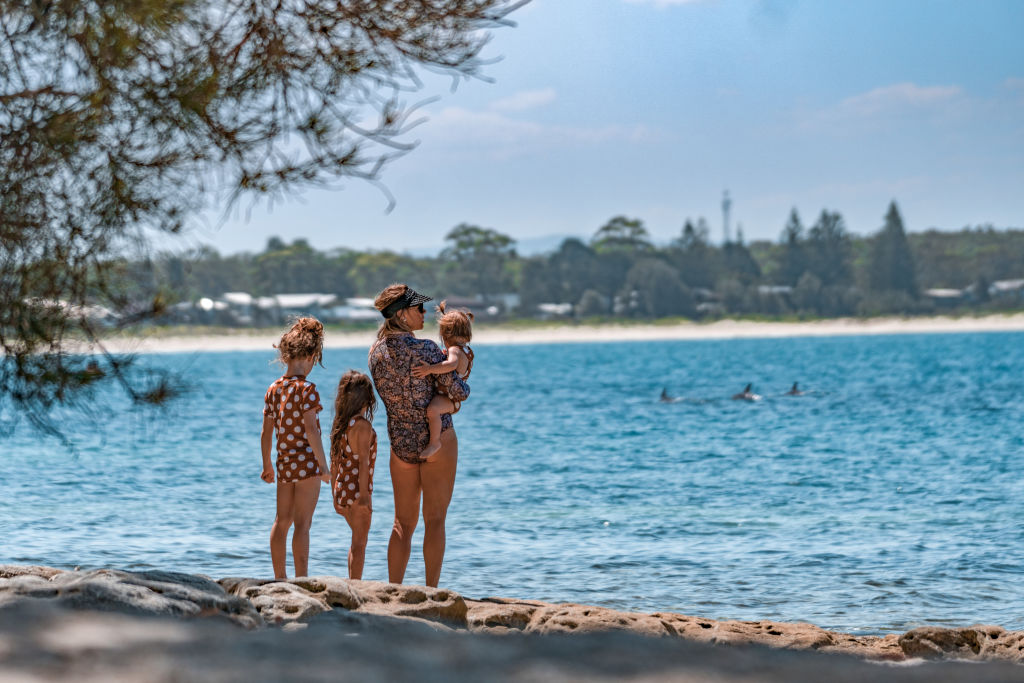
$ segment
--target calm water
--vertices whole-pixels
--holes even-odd
[[[716,618],[800,620],[843,631],[873,633],[905,630],[916,625],[989,623],[1024,629],[1024,482],[1020,476],[1024,451],[1024,333],[477,347],[472,396],[456,419],[461,451],[442,583],[474,598],[494,595],[586,603],[646,611],[665,610]],[[4,440],[6,473],[0,486],[0,562],[90,567],[163,568],[217,576],[269,576],[268,530],[274,514],[274,488],[260,481],[259,433],[263,391],[280,372],[265,352],[147,356],[144,362],[185,371],[194,389],[168,411],[122,411],[119,405],[94,405],[89,418],[74,412],[63,420],[76,452],[20,428]],[[323,490],[313,527],[310,566],[313,574],[345,575],[348,530]],[[365,578],[386,580],[385,550],[393,511],[387,466],[377,467],[375,507]],[[334,384],[347,367],[365,369],[365,350],[332,350],[310,377],[332,401]],[[764,398],[755,403],[728,400],[749,381]],[[423,582],[423,563],[415,549],[406,581]],[[384,416],[376,418],[382,454],[388,453]],[[782,395],[796,379],[808,393],[797,398]],[[668,405],[657,400],[663,387],[684,400]]]

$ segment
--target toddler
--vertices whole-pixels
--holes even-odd
[[[454,371],[464,381],[468,379],[472,369],[474,355],[472,350],[468,345],[472,337],[472,323],[474,316],[471,312],[460,310],[446,310],[446,302],[442,301],[435,310],[440,313],[439,328],[443,345],[446,349],[447,360],[432,365],[420,364],[412,369],[412,375],[421,378],[433,374],[443,374]],[[425,460],[440,450],[441,418],[443,414],[454,414],[460,409],[461,403],[445,394],[438,393],[433,398],[427,408],[427,413],[429,428],[429,444],[420,454],[420,458]]]
[[[275,578],[286,579],[285,561],[287,534],[293,523],[292,553],[296,576],[308,576],[309,532],[313,515],[319,496],[320,482],[330,483],[329,473],[322,444],[318,413],[322,408],[316,386],[305,378],[316,363],[321,362],[324,332],[322,324],[314,317],[298,318],[275,346],[279,353],[278,361],[287,366],[284,375],[271,384],[266,393],[261,438],[263,465],[262,479],[268,483],[275,483],[275,471],[270,458],[274,435],[277,439],[276,479],[277,483],[276,517],[270,535],[271,556]]]
[[[346,519],[353,533],[348,556],[348,574],[350,579],[362,579],[366,545],[372,514],[371,500],[377,445],[376,434],[371,424],[376,403],[371,380],[367,375],[350,369],[339,380],[335,405],[335,414],[330,436],[331,472],[332,491],[335,510]]]

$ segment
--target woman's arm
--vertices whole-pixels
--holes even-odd
[[[364,421],[359,421],[348,430],[348,437],[351,445],[359,460],[358,487],[359,495],[355,503],[372,509],[371,494],[369,490],[369,483],[370,453],[372,445],[373,430],[369,423]]]
[[[321,480],[326,483],[330,483],[330,470],[327,464],[321,440],[321,436],[318,427],[316,410],[311,409],[303,413],[303,423],[307,440],[311,447],[321,470]]]
[[[433,374],[442,374],[456,370],[461,360],[465,355],[460,347],[455,346],[448,348],[448,356],[446,361],[433,364],[428,364],[421,362],[412,368],[412,374],[416,377],[421,378]]]
[[[265,415],[262,426],[260,439],[262,456],[263,468],[261,475],[261,479],[268,483],[274,483],[274,471],[271,459],[272,442],[274,429],[274,421],[272,417]]]

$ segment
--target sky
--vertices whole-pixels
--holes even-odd
[[[482,56],[500,59],[485,70],[493,82],[463,81],[453,93],[448,79],[427,78],[424,91],[409,100],[437,96],[421,110],[425,120],[406,137],[418,147],[386,168],[382,180],[397,203],[390,213],[386,195],[363,181],[347,181],[341,189],[309,191],[271,206],[241,204],[223,221],[212,219],[187,238],[228,253],[261,251],[269,237],[306,238],[316,248],[384,249],[421,254],[443,249],[445,234],[462,222],[512,235],[523,252],[552,250],[565,235],[588,238],[614,215],[641,219],[657,244],[678,236],[686,218],[706,217],[715,243],[723,240],[722,192],[730,192],[733,236],[739,226],[746,240],[777,240],[793,207],[808,227],[823,209],[841,212],[851,233],[867,235],[880,229],[889,202],[896,199],[908,231],[953,230],[980,224],[1024,228],[1024,1],[1010,0],[535,0],[512,15],[516,27],[496,29]]]

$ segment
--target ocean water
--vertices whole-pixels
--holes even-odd
[[[994,624],[1024,629],[1024,333],[992,333],[748,340],[477,346],[471,396],[455,419],[461,451],[441,583],[471,597],[502,596],[585,603],[639,611],[665,610],[713,618],[805,620],[830,629],[866,634],[902,631],[920,625]],[[60,417],[73,449],[19,426],[3,439],[5,473],[0,483],[0,562],[133,569],[157,567],[213,576],[271,576],[267,536],[274,513],[275,487],[260,481],[259,433],[263,392],[280,372],[268,352],[144,355],[142,364],[181,371],[192,389],[168,409],[127,409],[112,397]],[[381,444],[365,579],[386,580],[386,547],[393,513],[383,409],[375,421]],[[323,488],[312,530],[310,573],[345,576],[349,533]],[[365,350],[331,350],[310,376],[326,399],[321,421],[327,431],[336,380],[349,367],[365,370]],[[419,526],[406,582],[423,582]],[[763,398],[755,402],[729,400],[749,381]],[[795,380],[807,393],[801,397],[783,395]],[[659,402],[663,387],[680,401]]]

